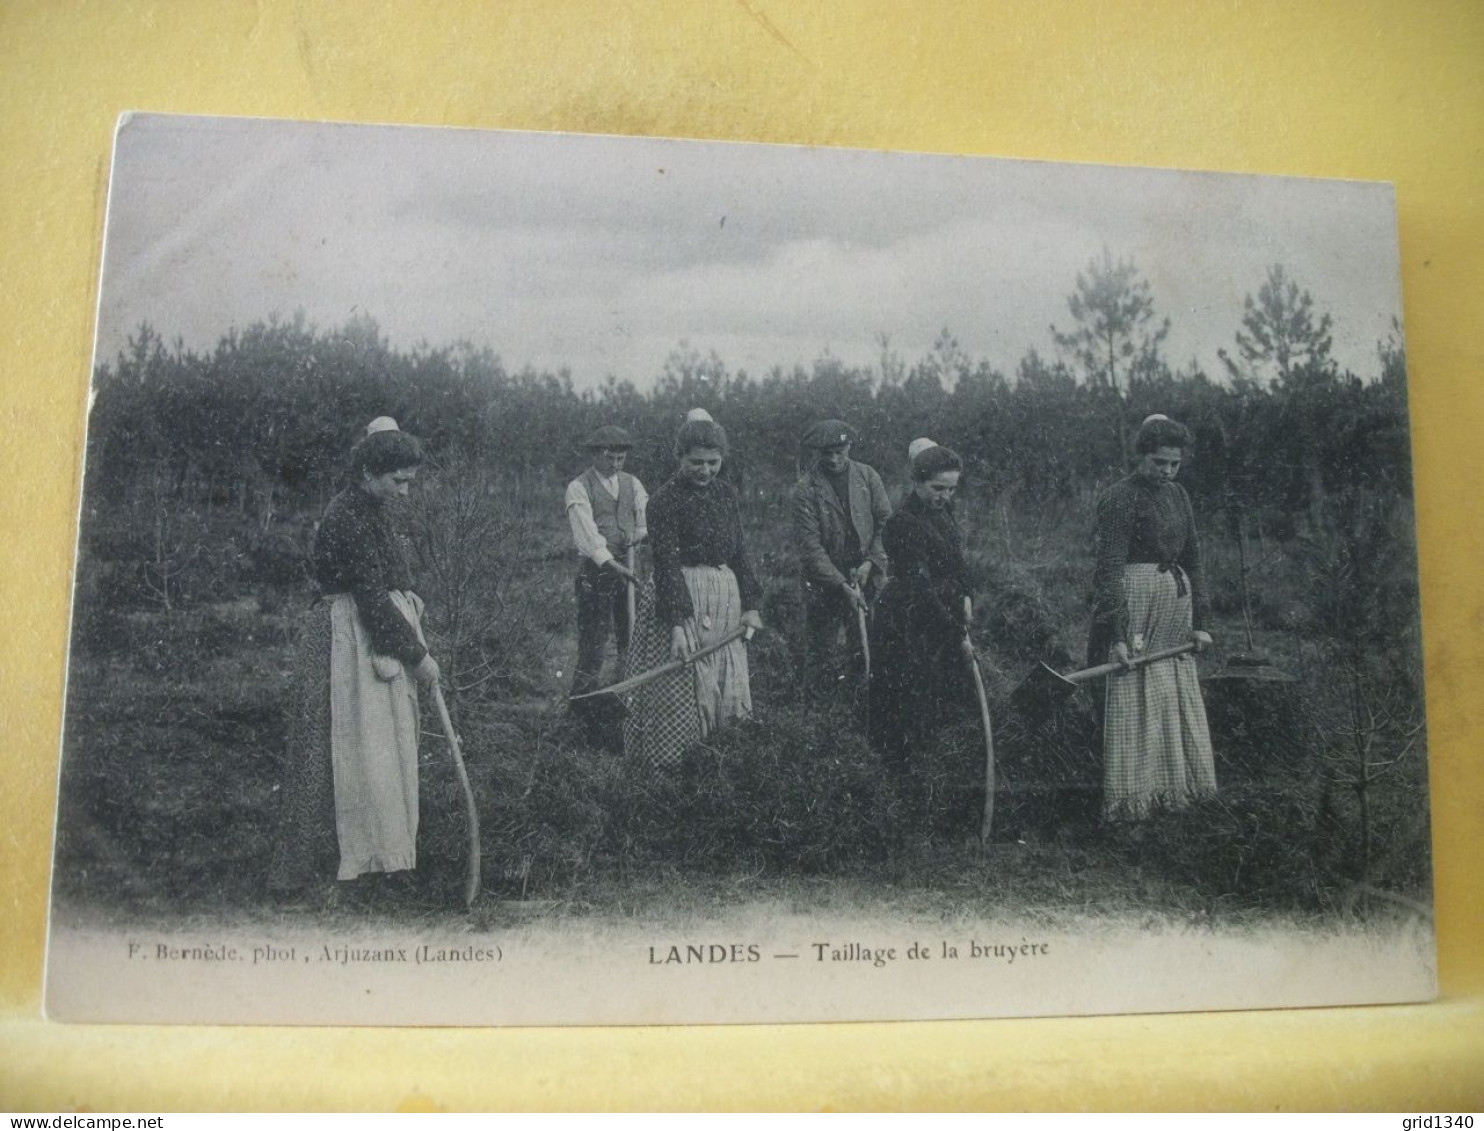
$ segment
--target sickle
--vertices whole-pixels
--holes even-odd
[[[965,639],[969,644],[966,660],[971,671],[976,693],[985,745],[985,798],[979,834],[981,844],[988,845],[992,830],[995,801],[995,756],[991,721],[986,690],[976,654],[967,628],[972,620],[971,598],[964,597]]]
[[[479,893],[481,884],[481,864],[480,831],[478,813],[462,753],[460,740],[455,730],[440,686],[434,684],[433,689],[434,702],[451,751],[457,778],[464,798],[466,817],[467,851],[464,899],[466,908],[471,906]]]

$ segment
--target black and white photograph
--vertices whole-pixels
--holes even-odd
[[[1406,363],[1394,195],[1387,184],[756,144],[133,114],[119,121],[109,182],[70,639],[45,985],[47,1015],[65,1021],[442,1025],[698,1024],[1079,1015],[1428,1001],[1436,995],[1427,765]]]

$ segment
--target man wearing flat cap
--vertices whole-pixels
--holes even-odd
[[[609,424],[593,431],[584,443],[592,464],[568,485],[565,498],[566,512],[580,563],[575,584],[578,614],[578,651],[571,694],[578,695],[598,688],[605,650],[610,638],[615,636],[620,653],[628,648],[631,625],[628,619],[628,586],[637,582],[629,563],[631,549],[646,536],[645,510],[648,496],[638,478],[622,470],[633,442],[626,430]]]
[[[853,655],[861,654],[857,610],[868,609],[868,597],[885,583],[887,562],[882,540],[884,527],[892,512],[884,484],[874,468],[849,458],[857,434],[845,421],[830,419],[817,422],[806,433],[802,443],[813,452],[809,470],[797,482],[792,493],[793,524],[805,605],[806,659],[806,691],[816,697],[835,682],[840,637],[843,630]]]

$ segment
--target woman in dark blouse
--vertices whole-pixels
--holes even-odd
[[[626,674],[636,675],[709,646],[738,627],[761,628],[761,589],[744,549],[737,491],[717,477],[728,451],[725,430],[708,418],[686,420],[675,440],[677,473],[651,496],[646,513],[653,565],[653,583],[642,588]],[[671,675],[634,691],[626,702],[625,748],[629,755],[654,766],[679,767],[686,750],[731,720],[748,717],[752,711],[745,641],[737,640]]]
[[[1204,627],[1207,613],[1198,539],[1189,496],[1175,480],[1191,438],[1188,429],[1160,414],[1146,418],[1135,439],[1136,473],[1108,487],[1098,499],[1094,554],[1094,612],[1088,663],[1128,663],[1140,655],[1194,641],[1198,650],[1212,644]],[[1108,818],[1141,818],[1157,805],[1175,809],[1216,789],[1213,755],[1194,657],[1188,653],[1107,677],[1104,719],[1104,813]]]
[[[929,442],[915,441],[911,465],[913,485],[905,501],[886,524],[883,538],[889,564],[889,580],[876,605],[871,632],[873,659],[870,685],[868,737],[895,780],[899,795],[916,807],[921,806],[923,783],[914,772],[914,760],[944,724],[964,716],[975,700],[963,652],[966,630],[964,602],[969,590],[961,537],[952,506],[962,471],[962,460],[953,450]]]
[[[318,596],[301,629],[289,709],[287,754],[281,797],[280,830],[270,871],[271,889],[293,894],[318,879],[350,880],[367,873],[395,872],[414,868],[418,818],[417,741],[419,725],[417,683],[435,684],[440,673],[424,642],[421,626],[422,602],[412,590],[409,566],[386,505],[405,496],[423,458],[421,444],[386,418],[379,418],[352,452],[352,483],[332,500],[317,531],[311,559]]]

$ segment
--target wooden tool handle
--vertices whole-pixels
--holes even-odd
[[[1115,661],[1065,675],[1063,678],[1070,683],[1079,684],[1103,676],[1129,670],[1127,666],[1119,662]],[[1136,667],[1193,652],[1198,647],[1193,641],[1181,645],[1132,658],[1131,666]]]
[[[578,695],[569,696],[569,702],[582,700],[602,695],[623,693],[680,670],[696,661],[714,653],[739,639],[749,639],[752,630],[749,626],[738,626],[716,641],[681,659],[671,660],[660,666],[610,686]]]
[[[626,555],[626,567],[631,575],[626,580],[626,612],[628,633],[631,641],[636,621],[636,593],[637,577],[634,573],[636,560],[634,547],[629,545]]]

